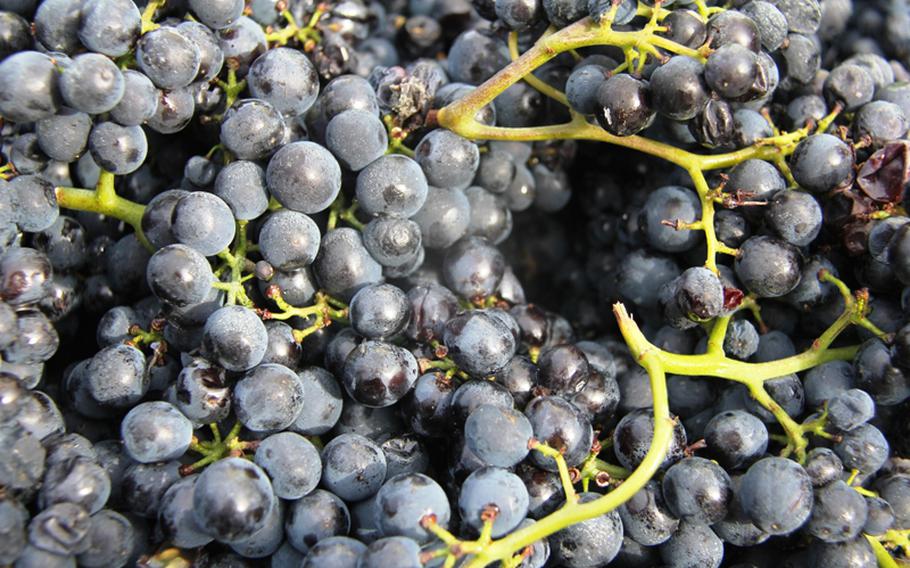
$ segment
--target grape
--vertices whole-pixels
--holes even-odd
[[[369,112],[356,109],[351,109],[339,113],[328,122],[325,135],[326,139],[326,146],[335,156],[343,166],[352,171],[359,171],[377,159],[384,155],[388,146],[388,138],[385,126],[376,115]]]
[[[609,70],[600,65],[594,64],[576,66],[566,82],[566,96],[573,109],[582,114],[589,115],[594,114],[597,109],[597,93],[600,87],[607,79],[607,74]],[[480,169],[478,175],[483,171],[485,156],[482,156]]]
[[[433,131],[421,140],[415,149],[416,160],[426,175],[428,183],[438,187],[463,189],[470,184],[479,165],[479,150],[474,143],[448,130],[438,129]]]
[[[295,142],[282,146],[269,161],[266,172],[267,185],[273,197],[289,209],[309,214],[317,213],[326,209],[338,196],[341,185],[341,171],[337,162],[328,150],[312,142]],[[247,128],[239,124],[238,129],[242,132]],[[251,154],[248,158],[257,158],[262,156]],[[261,105],[266,103],[256,102]]]
[[[809,533],[826,542],[843,542],[851,540],[858,535],[866,522],[868,509],[865,498],[844,482],[837,480],[815,490],[815,499],[811,516],[806,528]]]
[[[49,51],[71,53],[77,50],[80,46],[78,34],[82,8],[82,3],[73,4],[65,0],[46,0],[40,4],[34,14],[34,22],[35,36],[42,46]],[[32,45],[30,41],[15,51],[24,51]]]
[[[364,287],[355,294],[350,303],[350,315],[352,326],[359,334],[369,339],[381,339],[393,337],[399,334],[408,323],[410,316],[410,305],[405,294],[398,288],[389,284],[377,284]]]
[[[799,284],[801,263],[796,249],[788,243],[767,236],[754,236],[746,240],[740,248],[741,252],[736,261],[736,275],[750,291],[762,297],[778,297],[790,292]]]
[[[675,56],[666,63],[657,68],[651,76],[650,85],[653,106],[660,113],[674,120],[691,120],[704,106],[709,98],[703,75],[703,67],[698,61],[684,56]]]
[[[334,568],[356,568],[359,560],[367,550],[367,545],[355,539],[343,536],[323,538],[312,547],[300,566],[304,568],[320,568],[324,566],[330,566]],[[273,566],[275,561],[273,556]]]
[[[99,114],[110,111],[121,101],[125,90],[125,80],[123,75],[114,63],[104,55],[88,53],[76,56],[63,70],[58,81],[60,92],[65,103],[75,110],[91,114]]]
[[[175,482],[166,490],[161,498],[160,507],[158,511],[158,524],[164,534],[177,546],[189,548],[203,546],[212,541],[212,537],[207,534],[197,523],[194,513],[194,503],[195,487],[200,475],[190,475]]]
[[[289,429],[304,435],[319,435],[323,434],[332,428],[338,420],[342,410],[341,389],[334,377],[322,368],[316,367],[309,367],[298,372],[298,376],[303,387],[303,397],[305,410],[300,413]]]
[[[148,388],[148,376],[145,368],[146,358],[139,349],[124,344],[106,347],[93,356],[86,370],[88,391],[92,399],[102,405],[107,405],[117,408],[129,407],[144,396]]]
[[[496,515],[493,524],[492,534],[494,538],[504,535],[514,529],[524,518],[527,512],[529,500],[527,491],[520,478],[504,469],[493,467],[486,467],[473,472],[463,483],[458,501],[461,518],[479,532],[484,524],[483,517],[488,507],[495,507]]]
[[[248,72],[250,64],[260,55],[268,49],[267,39],[263,28],[251,19],[245,16],[241,16],[231,25],[217,31],[219,43],[224,54],[225,60],[235,60],[238,66],[237,71],[238,77],[244,77]]]
[[[256,97],[270,103],[282,114],[294,116],[304,114],[315,103],[319,87],[319,83],[316,70],[308,58],[301,52],[287,48],[279,47],[270,50],[256,58],[251,65],[247,79],[251,93]]]
[[[213,29],[221,29],[229,26],[243,14],[243,4],[242,0],[188,0],[189,7],[200,21],[207,26]]]
[[[53,60],[47,55],[34,51],[22,51],[5,58],[0,64],[0,115],[9,120],[16,122],[31,122],[53,116],[61,105],[60,95],[57,89],[57,71]]]
[[[869,424],[862,424],[843,434],[840,440],[836,442],[833,448],[844,464],[846,470],[858,469],[862,474],[871,475],[878,471],[887,459],[889,452],[889,443],[884,437],[880,430]]]
[[[152,255],[148,263],[146,273],[148,284],[154,294],[162,300],[180,307],[198,303],[206,299],[210,292],[214,277],[210,266],[203,255],[192,248],[181,244],[173,244],[160,249]]]
[[[732,410],[715,415],[706,425],[704,435],[708,450],[713,458],[717,460],[723,466],[731,469],[740,468],[757,459],[765,453],[769,439],[766,427],[758,418],[741,410]]]
[[[679,525],[679,519],[675,518],[665,504],[660,485],[655,481],[650,481],[637,492],[626,502],[618,508],[624,534],[640,544],[647,546],[654,546],[667,541],[673,534]]]
[[[501,467],[512,467],[521,462],[528,453],[528,444],[533,434],[531,424],[525,416],[516,410],[482,403],[469,415],[465,424],[464,434],[467,446],[483,461],[491,465]]]
[[[233,408],[239,421],[250,430],[259,432],[281,430],[291,425],[303,409],[303,387],[297,374],[282,365],[269,363],[258,365],[248,371],[240,381],[233,387]]]
[[[738,319],[731,322],[727,335],[724,340],[724,351],[731,357],[738,359],[745,360],[755,354],[759,346],[760,341],[760,337],[753,324],[746,320]]]
[[[45,469],[45,452],[41,444],[41,433],[23,428],[10,424],[0,428],[0,445],[9,457],[0,467],[0,480],[14,496],[19,494],[30,495],[34,493],[36,487],[40,482]],[[20,424],[24,422],[23,411],[18,419]]]
[[[828,424],[839,430],[850,431],[868,421],[875,415],[875,403],[866,392],[859,389],[850,389],[833,397],[828,403]]]
[[[365,213],[372,215],[386,215],[394,217],[412,217],[418,212],[427,200],[428,189],[427,180],[418,163],[408,157],[398,154],[390,154],[378,158],[367,166],[357,175],[356,192],[358,202]]]
[[[680,8],[672,10],[667,16],[664,21],[664,25],[668,28],[665,33],[668,38],[678,43],[692,48],[696,48],[704,44],[707,36],[707,28],[705,23],[701,17],[694,11]]]
[[[619,513],[614,510],[569,526],[551,535],[548,540],[553,560],[569,568],[577,568],[606,565],[616,557],[622,544],[623,526]],[[599,498],[599,494],[586,492],[578,494],[578,503],[588,503]]]
[[[280,112],[267,102],[259,99],[244,99],[236,102],[225,114],[221,122],[220,137],[221,143],[239,159],[250,160],[262,159],[268,156],[278,148],[284,136],[284,125]],[[303,143],[285,145],[275,155],[269,163],[269,173],[275,163],[275,168],[283,168],[279,177],[291,177],[280,188],[274,187],[270,181],[269,186],[276,198],[284,204],[280,190],[290,184],[301,184],[306,178],[294,177],[292,172],[294,157],[291,164],[285,163]],[[267,173],[267,179],[275,179],[275,174]],[[296,162],[302,158],[297,156]]]
[[[620,420],[613,434],[614,450],[617,458],[623,466],[631,470],[638,466],[644,457],[653,439],[654,419],[650,409],[638,409],[630,412]],[[677,421],[674,426],[671,442],[667,455],[660,466],[664,469],[683,458],[683,450],[686,446],[686,435],[681,423]]]
[[[861,107],[855,117],[853,124],[854,135],[856,139],[869,139],[875,147],[882,147],[890,141],[902,137],[907,131],[910,124],[902,109],[896,104],[885,101],[871,101]]]
[[[90,50],[101,53],[110,57],[118,57],[127,53],[133,46],[140,33],[141,16],[138,7],[130,0],[84,0],[82,7],[82,13],[78,33],[79,40]]]
[[[880,535],[887,531],[893,524],[895,519],[893,510],[890,504],[885,500],[879,497],[866,497],[865,502],[867,506],[867,518],[865,523],[862,528],[863,533],[871,535]]]
[[[501,320],[485,311],[474,311],[458,315],[449,320],[446,324],[443,340],[449,355],[460,368],[472,375],[480,377],[492,374],[506,365],[516,352],[516,339],[507,325]]]
[[[184,21],[176,26],[177,31],[192,42],[198,51],[200,63],[196,81],[210,81],[218,75],[224,65],[224,54],[213,31],[208,27],[195,21]]]
[[[875,85],[871,76],[863,67],[853,64],[841,64],[832,69],[824,83],[824,94],[830,104],[839,103],[848,111],[855,111],[873,98]]]
[[[786,38],[788,30],[788,22],[787,18],[774,3],[761,0],[754,0],[742,7],[741,11],[752,19],[758,30],[762,45],[768,52],[774,52],[779,48]]]
[[[127,518],[115,511],[108,509],[104,509],[91,516],[91,526],[86,540],[89,544],[85,551],[78,555],[79,564],[88,568],[113,567],[125,566],[132,555],[137,539],[137,532]]]
[[[82,154],[86,147],[92,124],[91,118],[85,113],[67,109],[61,109],[61,112],[37,122],[36,127],[37,140],[41,150],[51,158],[65,162],[73,162]]]
[[[319,229],[314,221],[306,215],[288,210],[280,210],[271,214],[263,225],[260,231],[259,244],[263,256],[271,265],[280,270],[292,270],[310,265],[316,257],[319,249],[320,237]]]
[[[816,200],[808,193],[796,191],[783,191],[776,194],[765,209],[765,220],[769,227],[783,240],[798,247],[807,246],[814,241],[821,229],[822,223],[822,210]]]
[[[347,506],[336,495],[321,489],[315,489],[306,496],[291,502],[285,521],[285,530],[287,541],[300,552],[307,554],[316,543],[328,538],[336,536],[343,536],[349,532],[351,521]]]
[[[457,37],[449,50],[447,61],[447,70],[452,80],[473,85],[477,85],[486,80],[508,63],[509,59],[508,51],[504,43],[490,34],[486,34],[478,30],[467,30]]]
[[[42,486],[38,496],[40,506],[46,509],[61,503],[71,503],[77,505],[90,514],[95,513],[103,508],[109,497],[111,485],[107,472],[91,458],[76,456],[49,465],[46,469]]]
[[[195,108],[195,102],[192,90],[188,87],[181,89],[177,89],[169,91],[160,91],[157,96],[156,107],[153,115],[145,123],[153,130],[162,134],[170,134],[182,131],[192,119]]]
[[[690,457],[677,462],[668,469],[662,481],[662,490],[665,501],[670,511],[684,523],[712,524],[726,517],[728,506],[733,496],[730,478],[724,470],[717,464],[704,458]]]
[[[238,160],[230,163],[219,171],[214,182],[213,193],[226,202],[237,220],[252,220],[263,214],[268,207],[269,196],[264,171],[254,162],[242,160]]]
[[[670,539],[660,545],[659,551],[661,558],[666,566],[674,568],[683,568],[708,567],[719,568],[724,558],[724,550],[723,543],[710,527],[704,524],[683,521]]]
[[[258,316],[249,309],[238,306],[229,306],[217,310],[208,318],[203,332],[202,347],[207,357],[226,369],[233,371],[242,371],[253,368],[262,360],[267,347],[268,335],[264,325]]]
[[[470,204],[464,192],[458,189],[438,188],[434,186],[429,186],[423,206],[413,216],[413,220],[420,226],[423,245],[428,248],[437,249],[447,248],[464,236],[468,229],[471,215]]]
[[[406,266],[419,256],[422,250],[422,237],[419,225],[408,219],[378,217],[367,223],[363,229],[362,234],[364,246],[373,258],[384,267],[395,268]]]
[[[414,356],[403,348],[377,340],[369,340],[362,343],[353,349],[345,362],[342,377],[342,382],[348,394],[358,402],[371,407],[378,408],[389,406],[401,399],[412,387],[418,376],[418,367]]]
[[[876,565],[876,560],[872,548],[864,537],[858,537],[852,540],[840,543],[832,544],[817,540],[810,545],[809,560],[816,566],[829,566],[833,568],[849,568]]]
[[[229,544],[232,550],[245,558],[267,558],[272,556],[285,540],[285,536],[283,523],[285,515],[285,502],[277,499],[271,510],[263,527],[249,537],[232,540]]]
[[[362,554],[357,563],[357,568],[382,568],[386,566],[394,566],[404,568],[421,568],[423,563],[420,557],[420,546],[411,538],[395,536],[380,539],[370,544]]]
[[[174,206],[171,222],[171,232],[179,242],[190,247],[205,256],[212,256],[226,249],[234,239],[236,227],[235,221],[230,209],[224,201],[212,194],[199,191],[194,191],[180,197]]]
[[[386,477],[386,459],[381,449],[375,443],[361,435],[351,433],[338,436],[326,445],[322,453],[323,463],[322,484],[336,495],[349,502],[358,501],[374,495],[380,488]]]
[[[721,96],[728,99],[734,99],[746,95],[752,87],[758,71],[758,64],[757,57],[753,51],[736,43],[730,43],[720,47],[710,55],[706,61],[704,75],[706,83]]]
[[[130,511],[138,515],[149,518],[155,518],[161,505],[162,498],[168,488],[181,478],[179,471],[180,462],[172,461],[153,464],[144,464],[134,463],[128,466],[123,474],[121,490],[122,495],[130,497],[126,505]]]
[[[598,121],[602,127],[612,134],[619,136],[627,136],[638,132],[646,128],[653,122],[655,115],[651,102],[651,92],[647,82],[634,78],[627,74],[617,74],[603,82],[596,89],[593,103]]]
[[[463,191],[468,200],[471,213],[467,233],[485,238],[494,245],[502,242],[511,234],[513,227],[512,213],[502,198],[479,186],[472,186]],[[539,200],[537,205],[542,205]]]
[[[434,515],[438,525],[445,528],[448,524],[451,512],[447,498],[441,487],[431,478],[423,474],[414,473],[398,475],[386,481],[380,489],[376,497],[379,513],[379,524],[383,534],[391,536],[403,536],[422,542],[427,541],[433,536],[420,526],[420,522],[423,517],[430,514]]]
[[[88,140],[88,148],[94,161],[103,169],[118,175],[128,174],[137,170],[145,160],[148,149],[147,137],[140,126],[121,126],[112,122],[100,122],[93,127]]]
[[[28,231],[42,231],[51,227],[59,217],[59,210],[53,185],[47,181],[35,175],[19,175],[9,183],[7,189],[11,196],[12,205],[15,209],[17,223],[21,229]]]
[[[198,526],[216,538],[230,541],[249,537],[265,526],[272,508],[278,505],[267,476],[258,466],[247,460],[230,457],[221,460],[207,467],[198,478],[193,493],[193,513]]]
[[[557,396],[546,396],[533,399],[524,410],[530,422],[536,439],[563,453],[566,462],[571,468],[579,465],[587,456],[591,449],[593,434],[591,425],[587,418],[574,406]],[[538,467],[551,471],[556,471],[556,465],[554,460],[535,451],[532,455],[532,460]]]
[[[690,249],[700,240],[698,232],[686,230],[678,230],[671,226],[666,226],[662,221],[691,223],[699,220],[701,213],[701,205],[695,193],[689,189],[677,186],[665,186],[650,194],[642,213],[641,223],[646,234],[649,242],[654,248],[664,252],[678,252]]]
[[[126,451],[132,459],[142,463],[149,463],[172,460],[181,457],[189,447],[193,433],[192,423],[175,407],[167,402],[156,401],[139,404],[129,411],[121,423],[122,437]]]
[[[742,509],[758,527],[771,534],[787,534],[800,527],[808,518],[811,512],[812,502],[811,482],[808,473],[800,466],[794,462],[783,458],[769,457],[760,460],[750,467],[742,479],[738,496]]]
[[[57,555],[66,556],[85,552],[89,543],[88,538],[92,523],[91,519],[85,510],[76,504],[64,502],[49,506],[33,518],[29,524],[29,542],[38,549]]]
[[[217,422],[227,417],[231,408],[231,399],[224,370],[201,358],[197,358],[185,366],[179,373],[175,386],[175,398],[174,405],[189,419],[196,425]]]

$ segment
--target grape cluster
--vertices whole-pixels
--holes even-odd
[[[910,11],[905,1],[789,0],[637,2],[633,0],[342,0],[0,0],[0,551],[0,565],[13,567],[224,566],[403,568],[503,565],[509,567],[891,567],[910,554],[910,430],[910,220],[902,204],[910,182]]]

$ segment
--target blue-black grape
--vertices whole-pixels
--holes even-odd
[[[650,481],[622,505],[618,509],[622,523],[624,534],[645,546],[654,546],[667,541],[677,529],[680,521],[669,511],[664,499],[660,484],[656,481]]]
[[[719,568],[724,558],[724,551],[723,542],[708,525],[683,521],[670,539],[660,545],[659,551],[662,559],[667,567],[678,568]]]
[[[377,496],[379,526],[384,534],[390,536],[403,536],[422,542],[428,542],[432,537],[421,525],[421,520],[428,515],[434,515],[437,523],[443,527],[447,526],[452,513],[445,492],[433,479],[423,474],[416,473],[412,474],[401,474],[386,481],[380,489]]]
[[[193,513],[198,526],[216,538],[229,541],[249,537],[265,526],[272,508],[277,506],[276,499],[267,476],[262,469],[250,461],[239,458],[225,458],[207,467],[200,475],[194,488],[193,499]]]
[[[121,431],[126,451],[132,459],[142,463],[148,463],[172,460],[181,457],[189,447],[193,430],[192,424],[174,405],[161,401],[143,403],[132,408],[121,422]]]
[[[458,501],[461,518],[470,526],[479,532],[484,524],[485,513],[491,508],[495,510],[495,516],[493,520],[492,534],[494,538],[504,535],[518,526],[527,513],[529,501],[528,492],[520,478],[507,470],[496,467],[484,467],[474,472],[466,478],[461,488]]]
[[[281,430],[290,426],[303,410],[303,387],[297,374],[288,368],[277,364],[259,364],[250,370],[233,386],[233,408],[238,420],[250,430],[261,432]]]
[[[322,484],[336,495],[349,502],[358,501],[370,497],[379,491],[386,476],[387,466],[385,456],[380,447],[367,438],[357,434],[350,433],[341,435],[328,442],[322,452],[323,465]]]
[[[743,510],[756,526],[771,534],[787,534],[799,528],[810,516],[812,505],[812,485],[808,473],[797,463],[783,458],[769,457],[760,460],[751,466],[743,477],[737,495]]]
[[[569,568],[579,568],[606,565],[616,557],[623,542],[623,526],[619,513],[614,510],[569,526],[553,534],[548,538],[552,557],[555,561]],[[578,503],[587,503],[600,498],[599,494],[586,492],[578,495]]]
[[[712,461],[697,457],[690,457],[677,462],[667,470],[662,481],[662,490],[665,502],[672,513],[683,522],[710,525],[726,517],[729,504],[733,497],[731,481],[724,469]]]

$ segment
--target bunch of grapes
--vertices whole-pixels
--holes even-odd
[[[903,204],[910,182],[910,4],[897,0],[471,0],[0,0],[0,567],[475,568],[895,567],[910,553],[910,222]]]

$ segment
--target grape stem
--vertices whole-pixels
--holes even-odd
[[[242,441],[239,437],[243,425],[238,420],[223,439],[217,424],[208,424],[212,434],[212,440],[202,441],[194,435],[190,445],[189,450],[204,456],[194,463],[181,466],[178,472],[183,476],[190,475],[199,471],[206,466],[228,456],[241,457],[247,457],[244,452],[255,450],[258,445],[259,441]]]
[[[336,322],[343,323],[349,323],[349,310],[346,304],[321,291],[315,293],[315,302],[311,306],[299,307],[291,305],[284,299],[280,289],[277,285],[272,285],[267,288],[265,295],[274,302],[280,311],[274,312],[263,309],[257,309],[257,312],[263,320],[286,320],[297,317],[308,321],[312,320],[306,328],[293,330],[294,339],[299,343],[311,334]]]
[[[309,21],[306,26],[301,27],[288,9],[284,8],[280,14],[287,24],[278,30],[270,31],[266,35],[266,40],[274,45],[283,46],[292,40],[296,40],[302,44],[305,51],[310,52],[321,40],[321,35],[317,28],[319,21],[330,8],[325,4],[319,4],[314,11]]]
[[[227,281],[220,281],[213,283],[213,287],[226,293],[225,305],[234,305],[238,303],[243,306],[251,309],[255,307],[253,302],[247,295],[244,284],[253,278],[254,264],[246,257],[250,247],[248,242],[247,233],[248,220],[237,220],[236,225],[236,231],[232,247],[221,252],[217,255],[224,263],[214,271],[215,276],[220,279],[225,273],[229,274]]]
[[[594,469],[606,472],[610,477],[625,480],[612,491],[594,501],[578,503],[572,478],[559,451],[532,440],[530,447],[555,459],[567,499],[563,507],[532,525],[514,532],[503,538],[483,545],[476,541],[462,542],[446,531],[447,561],[466,554],[471,555],[464,566],[478,568],[498,560],[509,562],[514,553],[568,526],[612,511],[633,496],[656,474],[668,451],[674,422],[669,412],[666,373],[689,376],[711,376],[744,384],[758,403],[773,414],[785,432],[783,453],[804,462],[807,444],[806,435],[830,436],[824,429],[826,414],[801,424],[792,419],[768,393],[764,386],[765,381],[808,369],[828,361],[852,359],[859,346],[831,348],[831,343],[847,326],[865,318],[865,308],[855,302],[847,303],[844,314],[805,352],[783,359],[761,363],[749,363],[729,358],[723,353],[722,344],[729,316],[717,320],[711,332],[712,350],[701,355],[686,355],[671,353],[660,349],[649,342],[622,304],[614,304],[614,312],[622,335],[636,361],[647,370],[651,387],[655,425],[652,443],[644,459],[634,471],[629,472],[595,458],[587,460],[577,478],[589,480]],[[435,526],[439,533],[445,530]]]
[[[160,27],[154,20],[157,11],[166,4],[166,0],[149,0],[146,5],[141,15],[141,20],[140,35],[143,35]]]
[[[709,188],[704,172],[731,167],[748,159],[760,159],[769,161],[776,165],[791,185],[795,183],[785,159],[802,139],[814,132],[827,130],[842,109],[837,106],[816,125],[809,124],[793,132],[776,134],[740,150],[718,154],[697,154],[638,135],[620,137],[609,133],[577,113],[571,111],[571,121],[562,124],[516,128],[484,125],[476,119],[478,111],[515,83],[523,80],[545,95],[567,105],[565,94],[548,85],[533,75],[533,71],[559,54],[579,48],[600,45],[610,45],[622,48],[626,56],[626,62],[619,66],[623,69],[640,69],[649,56],[659,60],[665,60],[664,52],[687,56],[704,62],[709,48],[693,49],[674,42],[658,34],[664,29],[657,24],[667,13],[657,5],[652,9],[639,2],[638,15],[650,18],[643,28],[635,31],[612,30],[613,9],[599,24],[587,17],[553,33],[545,32],[529,50],[518,56],[517,34],[509,34],[508,44],[512,62],[464,97],[439,110],[434,116],[437,123],[467,138],[482,140],[528,141],[566,139],[599,141],[639,151],[665,160],[687,170],[703,205],[699,229],[705,233],[707,249],[705,266],[717,273],[716,254],[735,254],[734,250],[717,240],[714,228],[714,202],[718,195]],[[703,19],[719,10],[701,3],[699,9]]]
[[[149,251],[154,250],[146,238],[141,226],[142,217],[145,210],[145,206],[123,198],[117,194],[114,185],[115,175],[102,169],[97,184],[93,190],[80,188],[59,186],[55,188],[55,192],[58,206],[69,209],[94,212],[118,219],[128,224],[133,228],[138,239]]]

